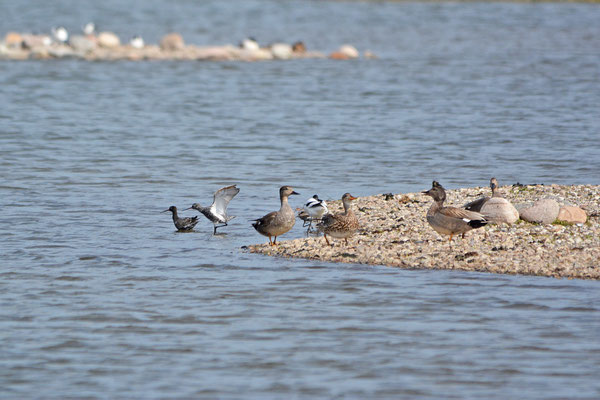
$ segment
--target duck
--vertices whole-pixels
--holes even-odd
[[[320,220],[324,214],[328,213],[327,205],[325,201],[319,198],[317,194],[316,194],[309,198],[306,202],[303,207],[303,211],[304,210],[308,216],[307,220],[309,224],[308,231],[310,231],[312,227],[312,222],[315,220]]]
[[[176,206],[170,206],[167,210],[161,211],[164,212],[172,211],[172,217],[174,224],[178,231],[184,232],[193,230],[194,226],[198,223],[198,216],[190,217],[178,217],[177,209]]]
[[[497,191],[499,185],[496,178],[492,177],[490,180],[490,187],[492,191],[492,198],[486,196],[466,204],[462,207],[467,210],[479,212],[484,215],[489,222],[495,224],[504,223],[511,224],[515,222],[519,219],[519,213],[515,207]]]
[[[219,189],[214,193],[212,204],[208,207],[202,207],[199,203],[195,203],[190,207],[184,210],[194,209],[203,214],[206,218],[212,222],[214,226],[213,235],[216,235],[218,226],[219,227],[227,226],[229,221],[236,217],[227,215],[227,207],[230,201],[239,193],[240,189],[235,186],[237,185],[231,185]]]
[[[281,206],[279,210],[271,212],[260,218],[252,221],[255,221],[252,225],[257,232],[269,238],[269,244],[273,246],[278,244],[276,242],[277,237],[291,230],[295,223],[295,216],[293,211],[288,202],[288,197],[291,195],[299,195],[299,193],[295,192],[292,187],[287,185],[280,187],[279,193]]]
[[[443,205],[446,198],[445,190],[437,181],[433,181],[431,190],[421,192],[424,194],[432,197],[434,201],[427,213],[426,218],[431,227],[440,234],[449,235],[449,244],[455,234],[462,234],[463,238],[465,233],[471,230],[485,226],[488,222],[483,214],[461,208]]]
[[[359,227],[358,220],[351,207],[351,202],[357,198],[346,192],[341,198],[344,209],[344,213],[332,214],[328,213],[323,216],[320,223],[317,225],[318,229],[322,231],[327,245],[332,246],[327,237],[329,235],[335,238],[343,238],[348,245],[348,241],[347,239],[355,234]]]
[[[136,49],[140,49],[144,48],[145,44],[145,43],[142,37],[138,35],[136,35],[132,37],[129,43],[132,47]]]

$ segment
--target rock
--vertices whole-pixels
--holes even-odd
[[[163,37],[160,41],[160,46],[161,50],[166,51],[174,51],[184,49],[185,45],[184,41],[181,35],[177,33],[169,33]]]
[[[553,199],[542,199],[537,201],[530,207],[522,208],[519,212],[521,219],[533,223],[550,224],[555,221],[558,215],[560,207],[557,201]]]
[[[351,58],[348,56],[338,51],[331,53],[329,56],[330,59],[339,60],[347,60]]]
[[[42,35],[24,34],[23,39],[22,46],[25,48],[33,49],[37,48],[46,47],[50,46],[52,43],[52,39],[47,35]]]
[[[111,32],[101,32],[97,37],[97,42],[100,47],[109,48],[114,48],[119,47],[121,43],[119,37],[115,34]]]
[[[354,59],[352,58],[357,58],[359,57],[359,53],[357,49],[353,46],[349,45],[342,45],[338,50],[338,52],[345,55],[349,58]]]
[[[50,46],[48,49],[48,54],[50,57],[57,58],[72,57],[76,55],[74,51],[70,46],[62,44],[58,44],[56,45]]]
[[[79,53],[84,54],[88,53],[92,51],[96,48],[96,43],[92,40],[89,39],[85,36],[79,35],[75,35],[70,38],[69,42],[70,46],[74,49],[75,52]]]
[[[562,222],[574,224],[581,224],[587,222],[587,216],[586,212],[582,209],[576,206],[562,206],[559,211],[557,219]]]
[[[10,48],[20,48],[22,44],[23,40],[23,39],[22,35],[16,32],[8,32],[5,36],[4,41],[5,45]]]
[[[506,223],[511,224],[515,222],[519,219],[519,213],[515,207],[506,199],[498,197],[492,197],[481,207],[480,213],[484,214],[491,223]]]
[[[283,60],[290,59],[293,51],[292,46],[289,45],[284,43],[276,43],[272,45],[271,44],[270,49],[272,54],[275,59],[281,59]]]

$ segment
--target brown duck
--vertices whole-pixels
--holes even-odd
[[[253,226],[257,232],[269,238],[270,245],[277,245],[276,241],[277,237],[291,230],[295,223],[295,217],[294,212],[288,203],[288,197],[291,195],[298,195],[299,193],[295,192],[291,186],[282,186],[280,189],[280,199],[281,205],[279,211],[275,211],[267,214],[261,218],[254,220]]]
[[[434,181],[431,189],[422,193],[432,197],[434,201],[427,213],[426,217],[428,222],[435,231],[441,234],[449,235],[449,242],[455,234],[460,234],[464,235],[467,231],[485,226],[488,222],[484,216],[480,213],[450,206],[444,206],[443,204],[446,198],[445,190],[438,182]]]
[[[327,237],[329,235],[335,238],[344,238],[346,244],[348,244],[347,238],[353,236],[359,228],[358,220],[351,207],[351,202],[357,198],[346,192],[342,197],[342,201],[344,209],[344,213],[332,214],[327,214],[322,217],[322,221],[317,226],[324,234],[327,245],[331,245]]]

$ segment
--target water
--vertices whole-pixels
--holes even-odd
[[[278,207],[277,188],[286,183],[303,193],[293,206],[315,193],[328,200],[348,191],[355,195],[426,190],[434,178],[449,188],[485,184],[493,174],[503,183],[600,183],[599,119],[600,9],[594,4],[446,4],[267,1],[191,2],[130,1],[127,10],[117,0],[98,3],[33,1],[0,3],[0,31],[44,31],[60,23],[74,30],[89,20],[126,38],[139,32],[151,43],[170,30],[180,31],[190,44],[235,43],[249,33],[264,42],[303,39],[310,48],[330,51],[346,41],[377,53],[379,59],[342,62],[323,60],[250,63],[156,62],[87,63],[76,60],[0,62],[0,339],[0,398],[488,398],[599,398],[600,298],[595,282],[444,271],[410,271],[384,267],[269,258],[244,252],[242,246],[265,241],[246,222]],[[211,236],[212,225],[203,219],[195,233],[177,234],[168,215],[159,213],[171,205],[188,208],[193,202],[209,203],[216,188],[236,182],[242,190],[229,207],[234,219],[223,235]],[[283,238],[301,237],[302,229],[298,226]]]

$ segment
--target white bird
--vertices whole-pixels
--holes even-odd
[[[199,203],[195,203],[190,207],[185,210],[194,209],[201,213],[214,224],[214,229],[213,234],[216,234],[218,227],[227,226],[227,222],[234,218],[233,216],[228,216],[226,211],[229,203],[239,192],[240,190],[235,184],[230,186],[224,187],[218,190],[214,194],[213,203],[208,207],[202,207]]]
[[[130,45],[134,48],[139,49],[143,48],[145,45],[145,43],[142,37],[138,35],[134,35],[130,41]]]
[[[53,38],[57,41],[62,43],[66,43],[68,41],[69,35],[67,29],[61,26],[57,28],[52,28],[52,30]]]
[[[240,43],[240,47],[245,50],[254,51],[259,50],[260,47],[258,43],[254,38],[250,37],[245,39]]]
[[[319,198],[317,194],[307,200],[302,209],[308,214],[309,218],[308,219],[309,225],[308,232],[311,229],[313,220],[320,220],[324,214],[328,213],[327,205],[325,201]]]
[[[94,23],[93,22],[89,22],[83,26],[82,29],[84,34],[88,36],[93,35],[95,34],[96,28]]]

